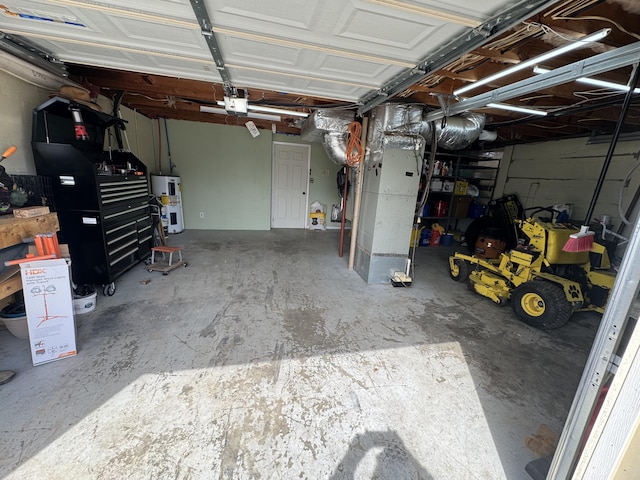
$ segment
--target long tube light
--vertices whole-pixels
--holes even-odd
[[[310,115],[308,113],[290,110],[271,107],[267,107],[258,105],[253,105],[249,104],[247,109],[259,112],[264,112],[278,114],[296,116],[305,118]],[[225,105],[224,101],[217,101],[217,105],[223,106]]]
[[[600,80],[588,77],[579,77],[574,81],[578,82],[591,85],[596,87],[622,91],[627,92],[632,87],[622,84],[608,81]],[[552,70],[541,67],[536,66],[532,71],[536,74],[542,74],[550,72]],[[640,88],[635,88],[633,93],[640,93]]]
[[[254,113],[250,112],[245,116],[252,118],[272,121],[279,122],[281,121],[281,117],[277,115],[272,115],[261,113]],[[212,113],[224,115],[229,115],[229,112],[222,108],[210,107],[211,106],[201,105],[200,108],[200,112],[205,113]]]
[[[541,110],[536,109],[514,106],[509,104],[495,103],[488,103],[486,107],[516,112],[535,115],[546,116],[548,112]]]
[[[611,32],[611,28],[605,28],[571,43],[549,51],[541,55],[532,58],[518,64],[477,81],[469,84],[453,92],[456,97],[478,87],[494,81],[516,72],[535,65],[573,50],[583,47],[589,43],[598,41],[604,38]]]

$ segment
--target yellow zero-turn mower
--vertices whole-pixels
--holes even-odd
[[[568,322],[574,311],[595,311],[602,314],[615,280],[615,273],[611,267],[605,246],[595,242],[589,252],[566,252],[562,250],[570,235],[578,233],[580,228],[567,224],[560,224],[534,217],[538,213],[545,211],[553,212],[552,208],[541,208],[524,220],[515,220],[519,238],[517,246],[495,258],[479,258],[483,255],[456,253],[449,258],[451,279],[460,282],[467,280],[471,289],[501,305],[510,303],[518,318],[531,326],[545,330],[561,327]]]

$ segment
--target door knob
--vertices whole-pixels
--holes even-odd
[[[302,192],[303,195],[306,195],[306,192]]]

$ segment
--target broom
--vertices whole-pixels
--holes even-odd
[[[595,232],[589,230],[589,223],[593,214],[597,200],[604,182],[605,177],[613,156],[622,127],[637,83],[640,76],[640,68],[633,68],[632,77],[622,107],[605,159],[604,163],[597,182],[587,213],[584,223],[581,227],[579,232],[571,235],[562,250],[566,252],[585,252],[591,250],[594,242]]]
[[[589,230],[589,225],[582,225],[579,232],[570,235],[569,239],[565,244],[562,249],[565,252],[583,252],[591,250],[594,242],[595,232]]]

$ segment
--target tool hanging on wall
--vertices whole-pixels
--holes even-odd
[[[13,180],[11,176],[7,174],[5,168],[0,165],[0,188],[5,188],[10,190],[13,186]],[[13,145],[6,149],[0,158],[0,162],[4,161],[7,158],[12,155],[17,151],[17,147]]]

